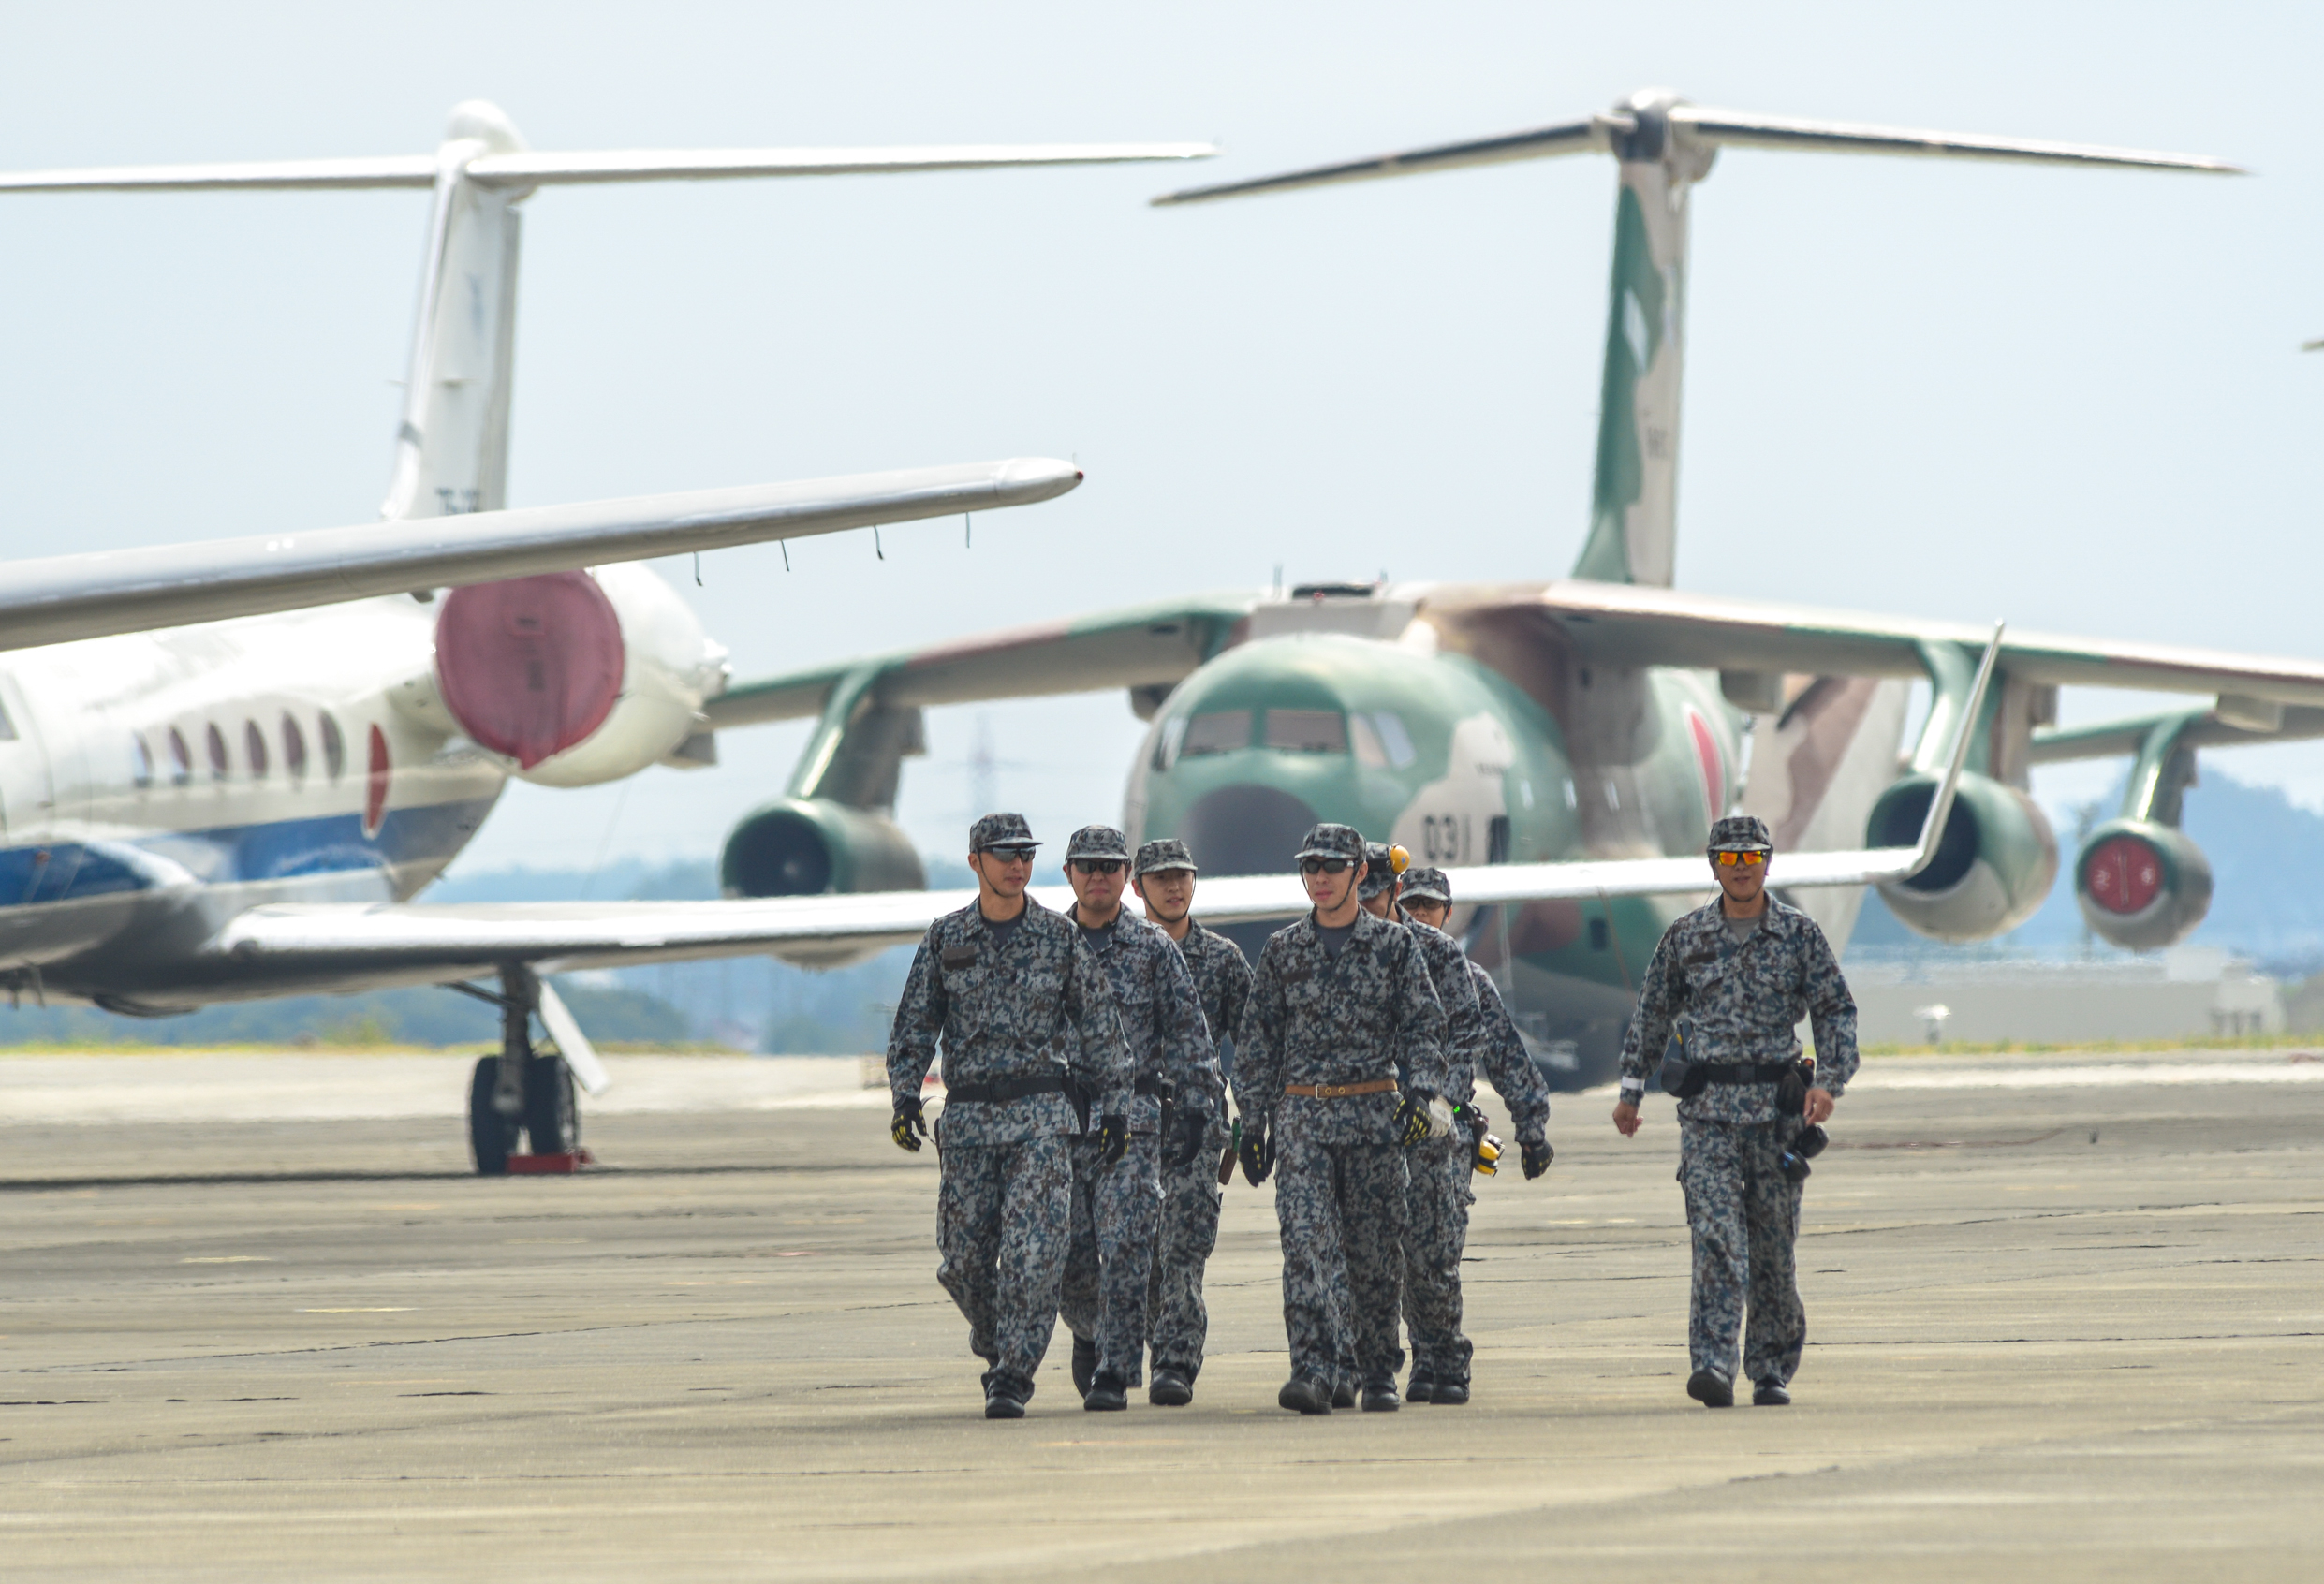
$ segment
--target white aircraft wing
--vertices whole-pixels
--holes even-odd
[[[521,961],[545,973],[745,954],[810,955],[818,947],[893,946],[917,941],[938,917],[974,902],[974,891],[915,891],[738,901],[596,903],[287,905],[255,908],[235,918],[204,950],[219,979],[246,978],[338,988],[469,977]],[[1713,885],[1700,855],[1681,858],[1478,866],[1447,871],[1453,895],[1462,904],[1698,893]],[[1993,633],[1952,744],[1948,769],[1914,847],[1776,855],[1769,884],[1785,888],[1861,885],[1906,878],[1932,861],[1949,814],[1981,704],[2002,650],[2002,631]],[[1214,923],[1297,917],[1309,907],[1299,876],[1287,873],[1204,879],[1198,896],[1199,916]],[[1031,893],[1042,905],[1062,911],[1073,899],[1065,887],[1034,887]]]
[[[1042,458],[390,521],[302,533],[0,563],[0,651],[331,604],[374,595],[426,590],[1031,504],[1066,493],[1083,477],[1071,463]]]

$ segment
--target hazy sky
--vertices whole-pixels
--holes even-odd
[[[1584,115],[1650,82],[1742,109],[2219,154],[2259,172],[2242,181],[1728,151],[1696,198],[1678,580],[1699,589],[2089,634],[2311,655],[2324,359],[2294,349],[2323,328],[2324,161],[2311,107],[2324,21],[2293,6],[430,6],[12,5],[0,60],[0,167],[423,152],[462,97],[498,101],[538,148],[1217,138],[1228,152],[1210,165],[556,190],[528,203],[510,493],[518,505],[1040,453],[1079,458],[1090,480],[1067,500],[982,520],[968,551],[955,521],[834,539],[706,557],[702,590],[672,569],[744,677],[1182,591],[1336,576],[1512,579],[1562,574],[1578,550],[1587,503],[1614,171],[1604,156],[1553,160],[1177,212],[1144,207],[1157,190]],[[0,198],[0,553],[17,555],[367,521],[384,490],[428,199],[419,193]],[[804,733],[728,733],[723,767],[581,793],[514,788],[463,865],[708,854],[737,813],[778,789]],[[990,708],[1000,795],[1050,834],[1117,814],[1135,720],[1110,696]],[[930,759],[907,767],[902,817],[926,847],[961,845],[978,707],[933,712]],[[2324,748],[2221,754],[2212,762],[2324,805]],[[2085,693],[2067,718],[2095,720],[2140,702]],[[2042,783],[2053,802],[2105,782],[2102,769]]]

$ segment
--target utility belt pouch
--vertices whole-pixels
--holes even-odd
[[[1688,1060],[1682,1048],[1666,1055],[1659,1067],[1659,1079],[1663,1090],[1678,1100],[1691,1099],[1701,1093],[1708,1085],[1710,1077],[1703,1064]]]
[[[1809,1073],[1813,1070],[1804,1063],[1790,1065],[1778,1083],[1776,1096],[1778,1114],[1784,1116],[1799,1116],[1804,1112]]]

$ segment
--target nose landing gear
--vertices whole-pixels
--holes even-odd
[[[537,1052],[533,1048],[530,1026],[540,1003],[541,988],[537,975],[521,963],[501,969],[501,994],[490,998],[501,1006],[503,1029],[501,1053],[479,1058],[473,1073],[469,1104],[469,1126],[475,1166],[479,1175],[506,1175],[522,1132],[534,1156],[568,1155],[578,1151],[580,1133],[578,1104],[573,1072],[561,1055]]]

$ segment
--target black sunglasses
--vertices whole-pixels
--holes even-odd
[[[988,846],[982,849],[983,853],[1006,863],[1033,861],[1037,848],[1032,844],[1001,844]]]
[[[1300,869],[1302,874],[1313,875],[1319,873],[1337,876],[1352,867],[1355,860],[1341,858],[1308,858],[1301,860]]]
[[[1073,867],[1085,876],[1099,875],[1112,875],[1126,867],[1125,860],[1108,858],[1080,858],[1072,860]]]

